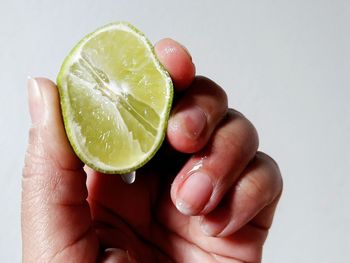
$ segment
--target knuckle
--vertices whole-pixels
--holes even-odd
[[[242,137],[243,141],[244,140],[245,144],[250,145],[254,148],[254,152],[258,149],[259,143],[259,136],[257,130],[251,121],[250,121],[240,112],[231,108],[229,108],[228,113],[228,121],[232,123],[232,125],[236,122],[239,126],[239,133]]]
[[[259,145],[259,138],[258,133],[255,127],[249,120],[245,118],[246,123],[247,127],[246,129],[246,133],[248,137],[248,138],[255,149],[256,150],[258,149]]]
[[[228,101],[228,97],[224,89],[221,87],[217,85],[216,86],[216,91],[217,101],[222,105],[225,110],[227,110]]]
[[[229,132],[217,132],[215,136],[215,140],[210,150],[212,155],[216,153],[227,160],[227,165],[233,169],[234,169],[243,165],[247,162],[250,157],[250,150],[247,149],[247,145],[243,144],[241,139],[237,138],[236,135]]]
[[[32,127],[29,132],[29,141],[25,156],[24,164],[22,172],[22,188],[23,192],[27,199],[33,199],[42,194],[46,195],[55,190],[59,184],[59,176],[53,176],[56,170],[55,167],[56,166],[52,159],[47,152],[44,146],[43,137],[41,130],[36,127]]]
[[[23,176],[25,177],[29,177],[34,174],[36,174],[43,170],[43,167],[47,165],[49,161],[49,157],[46,152],[44,148],[44,142],[43,144],[42,134],[39,129],[35,128],[37,127],[32,127],[29,132],[29,140],[27,149],[25,154],[25,158],[23,172]]]
[[[25,156],[24,166],[22,172],[22,185],[23,201],[27,203],[35,203],[39,202],[43,203],[60,204],[81,203],[81,195],[84,200],[87,193],[85,182],[85,174],[82,169],[67,169],[62,167],[59,162],[59,157],[53,148],[48,147],[47,141],[48,141],[47,131],[44,129],[38,129],[34,127],[30,129],[29,136],[29,142]]]
[[[283,180],[278,163],[270,156],[265,153],[261,152],[257,152],[256,157],[263,163],[266,168],[271,181],[274,182],[275,185],[274,186],[277,190],[278,188],[278,194],[280,194],[282,192],[283,188]]]
[[[265,203],[269,202],[267,201],[268,198],[266,194],[266,190],[263,184],[254,176],[248,176],[239,181],[237,185],[238,190],[244,193],[249,199],[256,200],[260,200]]]
[[[27,152],[25,164],[23,168],[22,177],[22,188],[23,192],[27,199],[34,199],[39,196],[49,196],[55,191],[59,184],[59,177],[55,176],[51,176],[55,170],[50,161],[47,159],[32,153]]]
[[[277,197],[281,194],[283,187],[283,182],[277,163],[269,156],[261,152],[257,152],[255,158],[247,168],[244,174],[238,182],[237,185],[238,190],[242,192],[248,198],[257,201],[266,205],[273,201]]]
[[[28,177],[30,175],[34,172],[35,172],[36,167],[40,166],[43,162],[42,157],[44,154],[43,148],[39,146],[42,145],[39,143],[40,139],[39,138],[37,129],[36,129],[32,127],[29,132],[29,140],[27,148],[25,155],[24,166],[23,173],[24,177]]]
[[[226,93],[224,89],[212,80],[203,76],[197,76],[194,81],[192,88],[189,91],[190,95],[192,93],[198,94],[202,96],[203,95],[208,96],[214,98],[216,102],[220,102],[220,105],[227,107],[228,102],[228,98]]]
[[[274,167],[278,172],[279,170],[279,166],[278,164],[272,157],[265,153],[260,151],[257,152],[257,157],[264,161],[270,166]]]

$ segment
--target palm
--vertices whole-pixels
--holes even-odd
[[[89,176],[89,201],[100,242],[103,247],[118,247],[127,250],[140,262],[222,262],[240,262],[240,255],[245,258],[245,251],[250,253],[254,250],[259,251],[261,244],[257,244],[255,240],[261,240],[257,236],[266,235],[265,231],[248,225],[233,236],[226,238],[216,238],[205,236],[200,230],[198,217],[191,217],[181,214],[175,207],[170,198],[170,185],[185,156],[169,156],[163,160],[157,159],[138,173],[136,182],[130,185],[125,184],[119,176],[100,174],[92,171]],[[173,160],[179,160],[176,165]],[[162,163],[163,165],[156,165]]]

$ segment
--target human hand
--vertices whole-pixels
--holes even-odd
[[[260,262],[262,250],[282,189],[282,181],[278,167],[270,157],[258,151],[258,138],[255,128],[241,113],[227,108],[226,93],[216,84],[205,77],[195,77],[195,69],[190,56],[182,46],[170,39],[164,39],[155,45],[157,55],[172,77],[175,87],[175,100],[167,132],[167,140],[154,158],[144,167],[137,171],[136,181],[129,185],[124,183],[119,175],[102,174],[85,167],[72,150],[65,133],[61,115],[58,92],[54,83],[45,79],[29,79],[29,102],[32,121],[22,183],[22,222],[23,262],[237,262]]]

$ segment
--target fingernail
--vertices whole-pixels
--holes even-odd
[[[218,220],[213,220],[211,221],[207,220],[203,217],[200,218],[200,227],[203,233],[208,236],[215,237],[220,236],[229,223],[229,219],[227,216],[223,215],[221,216],[223,217],[216,219]]]
[[[189,176],[178,191],[176,199],[176,206],[179,211],[184,214],[189,215],[195,215],[201,212],[208,202],[212,194],[213,190],[213,186],[212,182],[210,178],[207,174],[201,172],[197,172]]]
[[[117,248],[108,248],[106,249],[105,250],[105,256],[104,254],[103,262],[107,263],[110,262],[133,262],[130,256],[130,254],[128,250],[125,250]]]
[[[43,118],[44,114],[44,104],[42,94],[39,86],[37,82],[34,78],[28,77],[27,86],[28,90],[29,110],[32,124],[36,124],[41,122]]]
[[[218,233],[218,231],[210,224],[202,220],[200,222],[200,226],[203,233],[207,236],[216,236]]]
[[[194,107],[193,107],[182,110],[175,114],[174,118],[171,120],[170,125],[177,128],[178,129],[180,128],[182,133],[183,133],[190,139],[195,139],[199,138],[203,131],[205,127],[207,122],[207,118],[205,113],[204,113],[202,109],[197,106],[196,106]]]

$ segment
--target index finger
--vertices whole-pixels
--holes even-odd
[[[158,58],[163,65],[169,73],[172,79],[174,84],[175,90],[180,91],[186,89],[190,85],[194,78],[195,74],[195,67],[192,61],[192,58],[188,51],[182,45],[175,41],[169,38],[166,38],[161,40],[155,44],[155,51]]]

